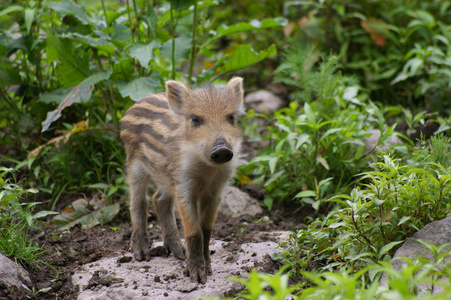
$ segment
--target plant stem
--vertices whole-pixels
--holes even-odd
[[[2,87],[0,90],[0,98],[5,99],[5,100],[11,108],[14,113],[15,117],[14,119],[17,120],[21,119],[20,118],[20,111],[18,107],[14,102],[14,101]]]
[[[104,14],[106,26],[107,32],[109,32],[109,27],[108,23],[109,24],[108,20],[107,13],[105,5],[104,0],[101,0],[102,8]]]
[[[421,210],[421,206],[422,194],[422,186],[420,186],[418,201],[418,205],[417,210],[415,217],[415,219],[417,219]]]
[[[193,18],[192,39],[191,55],[190,60],[190,65],[188,79],[189,83],[192,84],[193,82],[192,77],[194,65],[194,61],[197,53],[197,0],[195,0],[194,3]]]
[[[172,64],[171,79],[174,80],[175,80],[175,39],[175,30],[176,26],[174,22],[173,9],[172,3],[171,1],[170,10],[171,29],[172,41]]]
[[[40,90],[41,93],[44,93],[43,77],[42,72],[42,68],[41,64],[42,58],[42,53],[39,51],[37,55],[36,72],[36,76],[37,80]],[[39,39],[40,26],[40,22],[38,22],[38,18],[37,17],[34,23],[35,23],[34,30],[36,31],[37,35],[37,39]],[[38,10],[41,5],[42,0],[39,0],[37,4],[36,5],[36,10],[37,8]],[[32,31],[31,29],[30,33],[30,35]]]
[[[114,93],[111,81],[109,79],[108,83],[109,93],[110,98],[109,96],[111,107],[111,114],[113,123],[116,129],[120,128],[119,127],[119,120],[118,120],[116,107],[114,105]]]
[[[368,244],[374,248],[374,246],[367,236],[361,231],[355,219],[354,211],[352,209],[351,216],[353,224],[356,229],[358,233]]]
[[[139,16],[138,7],[136,1],[137,0],[133,0],[133,6],[135,14],[135,22],[136,22],[132,29],[132,37],[133,35],[136,30],[136,28],[139,28],[139,21],[138,23]],[[139,32],[137,37],[138,41],[140,40],[139,37]]]
[[[132,43],[134,43],[133,26],[132,20],[131,17],[130,9],[129,0],[126,0],[127,7],[127,11],[129,22],[130,31],[131,33]]]

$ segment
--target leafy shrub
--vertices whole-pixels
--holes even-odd
[[[312,41],[321,51],[331,51],[339,55],[346,74],[357,75],[365,88],[370,90],[371,98],[388,103],[401,104],[405,106],[421,103],[425,103],[427,107],[449,108],[445,102],[449,97],[449,46],[451,39],[449,27],[451,23],[450,4],[445,1],[378,1],[362,2],[333,0],[331,1],[286,1],[284,11],[290,21],[285,30],[286,35],[292,37],[292,43],[297,47]]]
[[[451,273],[448,267],[443,268],[439,267],[443,262],[445,257],[450,255],[450,251],[442,251],[448,244],[437,247],[420,240],[433,254],[433,261],[421,258],[414,259],[398,258],[405,261],[401,270],[395,270],[391,264],[383,261],[375,263],[370,263],[364,268],[357,271],[351,269],[343,268],[335,272],[303,272],[303,281],[294,285],[288,285],[288,274],[284,272],[284,267],[273,275],[265,274],[253,270],[246,279],[234,279],[244,285],[245,291],[238,296],[244,299],[262,299],[283,300],[288,299],[301,300],[315,300],[344,299],[348,300],[363,299],[386,300],[391,299],[442,300],[448,299],[451,295],[451,288],[448,283],[451,279]],[[387,280],[385,286],[378,281],[382,274],[386,274]],[[429,285],[430,289],[419,290],[419,284]],[[441,287],[443,291],[437,294],[437,287]]]
[[[433,221],[438,220],[450,214],[451,192],[451,176],[449,138],[439,136],[430,139],[430,147],[418,148],[412,156],[412,164],[403,163],[398,159],[394,159],[387,155],[382,156],[383,160],[373,164],[375,170],[362,173],[360,177],[360,185],[354,188],[349,195],[337,195],[328,200],[339,204],[338,208],[330,212],[324,220],[319,219],[309,225],[308,230],[300,230],[293,234],[291,238],[293,249],[287,253],[288,260],[298,269],[305,268],[310,261],[314,260],[326,269],[331,270],[339,266],[351,266],[358,269],[368,263],[386,259],[400,243],[427,224]]]
[[[102,128],[89,127],[84,121],[73,125],[65,124],[67,129],[59,132],[63,133],[45,144],[32,151],[26,160],[18,164],[15,168],[25,167],[32,172],[31,182],[37,186],[40,186],[40,190],[52,196],[51,210],[55,207],[62,195],[71,193],[76,194],[87,190],[101,193],[109,204],[116,202],[124,195],[127,188],[125,180],[125,172],[123,168],[125,161],[122,145],[115,132]]]
[[[28,194],[35,194],[39,191],[35,189],[26,189],[14,183],[11,177],[13,170],[2,167],[0,167],[0,252],[9,257],[24,265],[35,267],[44,263],[38,256],[43,252],[40,247],[27,237],[29,229],[36,229],[35,220],[53,213],[54,212],[43,211],[33,214],[34,209],[39,202],[20,203],[20,199]]]
[[[318,209],[319,205],[332,194],[347,187],[355,180],[353,176],[368,167],[368,155],[373,149],[367,149],[362,138],[372,135],[366,131],[371,128],[376,128],[383,132],[377,144],[381,145],[394,133],[394,127],[387,126],[382,112],[378,106],[368,100],[366,95],[359,86],[347,85],[353,81],[337,73],[337,61],[335,56],[327,56],[318,69],[313,64],[319,57],[311,48],[304,51],[298,49],[288,53],[285,61],[278,69],[281,81],[299,90],[292,95],[294,100],[288,107],[275,112],[273,122],[266,127],[268,134],[262,138],[270,141],[270,145],[259,153],[243,171],[256,177],[253,182],[263,184],[266,194],[265,203],[270,209],[274,201],[281,201],[293,197],[298,198]],[[303,107],[298,104],[305,100]]]

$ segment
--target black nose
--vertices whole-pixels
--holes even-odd
[[[211,160],[216,163],[224,163],[230,161],[233,157],[233,153],[230,148],[228,144],[224,141],[222,140],[218,140],[220,141],[217,141],[212,150],[211,155]]]

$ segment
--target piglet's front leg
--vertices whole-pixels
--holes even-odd
[[[177,199],[177,206],[181,219],[184,232],[186,247],[186,258],[187,268],[186,270],[192,282],[198,282],[203,284],[207,281],[205,260],[204,253],[204,239],[201,227],[201,222],[196,209],[192,202],[187,201],[183,199]]]
[[[203,237],[201,231],[193,235],[186,238],[187,252],[188,252],[187,259],[187,271],[189,275],[192,282],[198,282],[204,284],[206,283],[207,279],[205,260],[203,252],[204,247],[203,246]]]

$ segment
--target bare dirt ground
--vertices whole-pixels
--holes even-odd
[[[71,277],[77,268],[83,265],[94,262],[119,252],[127,252],[132,256],[129,250],[129,244],[131,233],[131,228],[125,207],[123,213],[109,224],[88,229],[82,229],[78,226],[64,233],[50,226],[41,225],[42,230],[33,233],[33,238],[46,252],[41,255],[46,264],[37,269],[28,269],[33,285],[34,294],[20,290],[11,295],[0,294],[0,299],[24,299],[28,298],[37,299],[76,299],[80,289],[72,284]],[[227,249],[231,255],[244,243],[260,242],[271,239],[261,232],[265,232],[298,229],[304,217],[310,212],[305,211],[299,212],[289,208],[284,209],[275,207],[272,211],[266,211],[261,215],[253,217],[245,215],[239,218],[229,218],[219,215],[213,229],[212,239],[227,242]],[[161,232],[154,214],[150,210],[148,220],[151,227],[148,231],[151,242],[161,241]],[[260,270],[270,273],[275,272],[279,265],[269,260],[266,265],[260,266]],[[153,256],[167,256],[163,247],[155,247]]]

